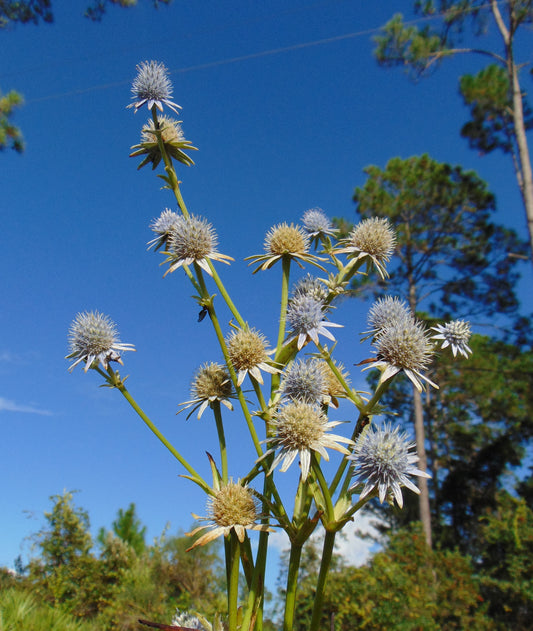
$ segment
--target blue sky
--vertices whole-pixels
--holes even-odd
[[[194,292],[184,275],[177,272],[162,279],[161,257],[146,251],[150,221],[175,203],[148,167],[137,173],[137,160],[127,156],[149,114],[127,110],[136,63],[149,59],[161,60],[170,70],[186,136],[200,150],[192,155],[197,165],[179,172],[188,209],[211,220],[218,234],[221,252],[235,257],[236,263],[219,271],[246,318],[275,342],[279,295],[279,269],[253,276],[242,258],[262,252],[264,235],[276,222],[298,221],[305,210],[319,205],[329,215],[354,219],[353,188],[364,183],[363,167],[373,163],[382,166],[392,157],[429,153],[434,159],[476,170],[498,197],[498,220],[526,236],[524,215],[510,160],[500,154],[478,157],[458,135],[467,114],[457,94],[457,74],[478,69],[481,61],[465,57],[450,62],[434,76],[415,85],[398,70],[379,69],[372,56],[372,35],[396,10],[408,13],[411,2],[317,1],[209,1],[190,3],[178,1],[155,12],[147,1],[128,11],[111,8],[99,25],[82,18],[84,2],[55,2],[55,24],[1,31],[0,87],[21,91],[27,102],[14,119],[24,132],[27,145],[25,154],[1,153],[3,254],[1,282],[0,400],[3,452],[0,462],[0,565],[11,566],[16,555],[31,553],[25,537],[39,529],[51,495],[78,488],[77,503],[89,511],[94,530],[110,524],[119,509],[134,501],[151,537],[159,535],[167,522],[187,530],[191,512],[204,514],[204,496],[178,475],[184,472],[149,432],[118,393],[100,386],[98,374],[67,373],[67,329],[78,311],[99,309],[118,323],[122,341],[135,344],[138,352],[125,355],[130,392],[172,442],[208,476],[205,451],[215,451],[215,437],[211,421],[174,416],[180,402],[188,400],[191,375],[202,362],[220,359],[209,322],[197,323],[198,306],[189,298]],[[338,333],[340,358],[349,368],[363,357],[357,334],[365,329],[366,306],[348,300],[334,314],[345,327]],[[248,471],[247,445],[236,414],[226,422],[234,457],[234,478]],[[530,267],[524,263],[523,300],[532,281]],[[363,385],[363,379],[353,367],[352,382]],[[354,412],[348,409],[334,420],[348,420]]]

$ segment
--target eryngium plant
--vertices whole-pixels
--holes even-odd
[[[195,147],[184,139],[179,124],[160,114],[165,107],[175,110],[179,107],[171,99],[172,87],[164,65],[152,61],[140,64],[133,88],[135,110],[147,105],[152,117],[132,155],[147,155],[140,166],[165,164],[161,177],[177,201],[177,213],[167,208],[149,226],[155,234],[147,246],[163,254],[168,273],[185,273],[195,290],[201,318],[210,319],[222,354],[196,369],[191,386],[191,399],[179,407],[197,415],[205,432],[205,415],[213,414],[220,447],[218,461],[209,454],[212,482],[206,480],[158,429],[130,394],[112,362],[122,363],[122,354],[134,347],[120,342],[116,326],[109,317],[96,311],[77,314],[69,333],[71,369],[80,364],[99,373],[110,387],[116,388],[187,472],[186,478],[198,485],[207,495],[207,524],[191,531],[191,548],[224,537],[228,606],[223,625],[229,631],[263,630],[264,579],[270,533],[275,527],[285,530],[291,545],[284,612],[283,631],[293,630],[301,548],[317,527],[326,531],[310,631],[318,631],[327,575],[336,535],[371,498],[403,505],[402,488],[418,492],[413,477],[428,476],[414,465],[419,460],[407,435],[389,422],[377,427],[373,418],[382,412],[378,402],[394,378],[409,378],[418,389],[437,386],[427,376],[437,347],[468,357],[470,326],[462,321],[437,326],[433,337],[397,297],[384,297],[371,307],[364,339],[370,338],[376,356],[354,359],[353,363],[381,372],[374,391],[364,398],[352,387],[345,367],[333,355],[337,340],[330,329],[344,326],[330,321],[334,302],[358,272],[375,273],[383,280],[397,240],[392,226],[384,219],[363,220],[344,241],[337,241],[329,219],[320,208],[305,211],[301,226],[286,222],[273,226],[265,236],[264,253],[246,257],[257,265],[254,272],[281,274],[280,315],[271,314],[279,324],[275,347],[235,305],[217,271],[220,263],[230,264],[234,259],[219,252],[216,230],[208,220],[189,213],[181,194],[176,168],[194,164],[184,152]],[[242,428],[236,450],[240,459],[229,462],[221,405]],[[299,478],[290,504],[283,501],[278,487],[279,477],[299,467]],[[346,399],[356,409],[349,423],[337,417],[338,398]],[[291,286],[291,274],[306,265],[324,272],[324,279],[308,274]],[[247,466],[242,463],[242,441],[246,433],[255,454]],[[220,321],[217,309],[221,301],[230,309],[231,322]],[[213,631],[222,628],[219,614],[213,622],[201,621]],[[239,598],[239,573],[244,573],[245,599]],[[251,531],[259,532],[256,546],[249,544]],[[322,344],[322,336],[334,343],[332,350]],[[323,463],[331,458],[329,479]]]

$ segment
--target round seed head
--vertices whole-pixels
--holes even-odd
[[[294,286],[292,296],[293,299],[304,295],[310,296],[323,304],[328,296],[328,291],[323,282],[319,279],[307,274],[306,276],[298,280]]]
[[[388,219],[384,218],[370,218],[362,221],[353,229],[348,238],[349,245],[355,248],[359,251],[370,255],[380,262],[384,262],[389,261],[395,247],[396,237]]]
[[[224,528],[237,526],[248,527],[254,523],[259,516],[257,502],[251,490],[247,487],[243,486],[238,483],[230,482],[218,490],[217,495],[208,499],[208,513],[209,517],[216,525]]]
[[[283,406],[279,409],[274,420],[276,425],[278,442],[286,449],[302,451],[315,448],[315,445],[320,443],[325,431],[327,422],[327,417],[321,412],[319,408],[313,405],[299,401],[295,401]]]
[[[232,363],[236,371],[246,371],[269,359],[268,354],[268,343],[264,335],[251,328],[246,327],[232,332],[227,340],[228,352]]]
[[[380,332],[391,324],[405,320],[412,320],[412,316],[405,302],[395,297],[388,297],[380,299],[373,304],[368,315],[368,321],[371,331]]]
[[[159,124],[161,131],[161,136],[164,143],[176,143],[183,142],[185,138],[181,125],[177,120],[164,116],[159,116]],[[141,142],[150,143],[157,143],[157,136],[155,133],[155,127],[153,119],[148,119],[147,124],[144,125],[141,132]]]
[[[225,367],[217,363],[207,363],[200,367],[194,379],[191,390],[192,396],[196,399],[221,400],[232,396],[233,391],[230,377]]]
[[[171,254],[178,260],[186,260],[197,261],[206,258],[215,251],[217,243],[217,238],[213,228],[209,222],[202,218],[192,215],[188,217],[179,216],[171,228],[169,239],[169,246]]]
[[[279,256],[285,254],[306,254],[309,249],[309,238],[301,227],[284,223],[273,227],[267,234],[265,240],[265,251],[269,254]]]
[[[321,208],[313,208],[306,211],[302,217],[302,221],[304,228],[309,235],[314,236],[335,234],[335,231],[330,220]]]
[[[416,445],[409,441],[406,432],[400,434],[398,426],[393,429],[389,423],[376,430],[369,428],[360,435],[356,443],[353,454],[349,457],[353,462],[353,472],[356,480],[350,489],[354,489],[361,484],[365,485],[360,495],[361,500],[376,488],[381,503],[387,498],[395,500],[399,506],[403,506],[402,486],[405,486],[416,493],[420,492],[408,476],[412,475],[429,478],[428,474],[418,469],[413,465],[419,460],[417,455],[410,450]]]
[[[390,365],[400,368],[419,372],[424,371],[430,363],[433,353],[433,346],[422,324],[413,320],[404,319],[393,323],[381,331],[375,342],[378,357]]]
[[[345,395],[344,387],[339,382],[335,374],[330,367],[324,360],[320,362],[323,374],[326,381],[327,394],[334,399],[337,397]],[[334,362],[337,368],[348,385],[349,383],[349,375],[344,366],[341,362]]]
[[[327,394],[327,386],[326,377],[322,367],[322,361],[315,359],[310,359],[305,361],[298,360],[291,365],[286,372],[281,389],[282,395],[292,400],[301,402],[319,404]]]

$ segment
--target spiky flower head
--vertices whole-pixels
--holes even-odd
[[[212,275],[208,263],[208,259],[214,260],[228,264],[233,258],[216,252],[217,237],[211,224],[203,218],[192,215],[187,217],[179,216],[171,227],[168,239],[168,256],[165,262],[169,262],[169,268],[165,274],[171,273],[181,266],[196,263],[208,274]]]
[[[148,242],[148,249],[154,247],[154,251],[156,251],[162,247],[166,248],[170,234],[180,215],[166,208],[159,217],[153,220],[150,224],[150,229],[155,233],[156,237]]]
[[[197,631],[208,631],[208,626],[204,626],[207,621],[202,617],[202,620],[195,614],[185,611],[181,611],[177,608],[171,622],[171,626],[179,627]]]
[[[151,163],[154,170],[161,161],[162,156],[158,140],[159,134],[167,153],[173,158],[186,166],[192,166],[195,162],[183,151],[188,150],[197,150],[190,141],[186,140],[181,126],[181,122],[166,116],[161,116],[157,121],[157,129],[153,119],[148,119],[147,123],[143,126],[141,133],[141,142],[131,148],[134,150],[129,156],[131,157],[146,155],[137,168],[139,169],[147,164]]]
[[[267,439],[270,447],[257,462],[273,453],[279,448],[279,452],[273,460],[269,474],[281,463],[280,471],[285,472],[298,455],[300,459],[302,481],[306,481],[310,468],[312,451],[316,452],[326,460],[330,460],[326,447],[348,455],[348,450],[338,443],[353,444],[351,440],[342,436],[327,433],[329,429],[338,426],[340,422],[328,422],[327,418],[318,406],[300,401],[294,401],[280,407],[277,411],[272,422],[276,432],[275,438]]]
[[[368,259],[368,262],[373,262],[381,277],[383,279],[388,275],[384,264],[388,262],[395,248],[396,242],[396,235],[388,219],[375,217],[363,220],[355,226],[347,238],[340,243],[344,246],[340,249],[336,250],[336,253],[346,253],[355,260]]]
[[[226,339],[229,357],[234,368],[237,373],[237,382],[240,387],[247,373],[262,385],[264,383],[261,373],[262,370],[271,374],[279,373],[281,370],[269,364],[269,357],[274,351],[269,349],[268,343],[264,335],[258,332],[254,328],[246,327],[232,331]]]
[[[200,419],[206,408],[217,401],[225,406],[230,410],[234,409],[229,399],[234,398],[234,392],[229,373],[224,365],[211,362],[202,365],[198,370],[192,382],[191,391],[192,399],[182,404],[178,413],[191,407],[193,408],[187,416],[187,420],[198,408],[198,413],[197,418]]]
[[[244,260],[250,260],[249,265],[259,262],[260,264],[254,271],[254,273],[271,268],[275,263],[284,257],[288,257],[295,260],[302,267],[301,261],[311,263],[323,269],[318,263],[319,260],[324,260],[309,253],[310,242],[308,237],[302,227],[284,222],[275,226],[270,229],[265,238],[265,245],[264,243],[265,254],[248,257]]]
[[[122,364],[120,352],[125,351],[135,351],[134,345],[120,342],[116,325],[108,316],[96,311],[87,312],[78,313],[71,325],[68,336],[71,353],[65,359],[76,359],[69,368],[70,372],[81,362],[85,362],[84,372],[87,372],[89,368],[96,368],[99,363],[107,371],[109,361],[115,361]]]
[[[292,299],[299,297],[303,295],[307,296],[311,296],[324,304],[329,294],[327,287],[325,285],[320,279],[307,274],[306,276],[299,279],[295,284],[292,291]]]
[[[378,334],[391,324],[399,322],[405,319],[409,321],[413,321],[413,317],[406,303],[398,298],[389,296],[379,299],[373,304],[368,314],[367,320],[370,328],[364,335],[368,334],[366,339]]]
[[[295,401],[299,401],[312,404],[321,404],[324,400],[328,393],[326,376],[322,365],[324,362],[318,359],[312,358],[305,360],[298,360],[292,363],[286,370],[281,386],[281,397]]]
[[[353,453],[348,458],[353,461],[353,474],[356,478],[349,490],[354,490],[361,485],[365,485],[360,494],[360,499],[364,499],[372,490],[377,490],[379,499],[381,503],[386,499],[392,503],[396,501],[399,507],[403,507],[402,485],[418,494],[419,490],[408,476],[415,476],[429,478],[428,474],[413,466],[419,459],[417,455],[411,451],[416,445],[409,441],[406,432],[399,433],[399,427],[392,428],[391,423],[387,423],[376,429],[369,427],[364,430],[357,440]]]
[[[126,107],[134,107],[136,113],[143,105],[147,104],[149,110],[152,110],[154,104],[162,113],[164,104],[176,113],[182,108],[171,100],[173,88],[168,76],[168,71],[164,64],[156,61],[146,61],[136,66],[137,74],[132,84],[133,103]]]
[[[332,323],[325,320],[326,307],[323,302],[310,295],[303,294],[293,298],[288,305],[287,314],[286,318],[291,328],[287,340],[288,342],[297,338],[297,346],[299,351],[310,339],[316,344],[319,345],[319,335],[323,335],[329,339],[335,341],[335,338],[327,327],[342,327],[343,325]]]
[[[456,320],[431,328],[439,334],[431,336],[433,340],[443,340],[441,344],[442,349],[451,346],[454,358],[459,353],[468,359],[468,354],[473,352],[468,345],[471,334],[470,323],[460,320]],[[437,347],[440,342],[436,342]]]
[[[423,390],[422,379],[432,386],[438,388],[428,377],[422,374],[429,367],[434,351],[433,346],[422,323],[403,318],[397,321],[389,323],[372,342],[376,350],[378,361],[372,366],[384,368],[379,383],[385,382],[399,372],[403,371],[419,391]]]
[[[231,481],[217,489],[214,495],[208,498],[207,510],[208,516],[203,518],[195,516],[199,520],[211,522],[206,525],[195,529],[186,535],[192,536],[208,527],[208,532],[199,537],[189,549],[206,544],[222,535],[227,536],[233,529],[241,543],[244,541],[247,529],[262,531],[273,531],[270,527],[265,524],[254,523],[263,516],[259,512],[258,502],[252,489],[238,482]]]
[[[326,215],[323,210],[317,207],[307,210],[304,214],[302,218],[303,227],[310,237],[315,238],[328,235],[333,236],[338,232],[333,226],[330,220]]]

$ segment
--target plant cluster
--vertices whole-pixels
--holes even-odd
[[[176,198],[177,210],[166,209],[150,225],[155,235],[148,245],[162,252],[167,275],[182,270],[195,288],[201,318],[210,318],[224,361],[204,364],[195,374],[190,400],[181,405],[199,417],[209,409],[213,413],[220,449],[218,457],[208,455],[213,482],[206,480],[180,451],[173,446],[136,402],[113,363],[122,363],[122,354],[134,346],[120,342],[116,325],[107,316],[95,311],[78,314],[70,328],[70,360],[100,374],[107,386],[117,389],[186,470],[186,477],[200,487],[208,498],[206,524],[192,531],[192,549],[223,535],[227,582],[228,612],[226,620],[213,619],[211,628],[233,631],[263,628],[264,580],[269,533],[278,527],[284,530],[290,542],[283,626],[284,631],[295,629],[295,608],[302,547],[320,524],[325,534],[309,631],[320,629],[324,593],[336,535],[371,498],[403,506],[402,487],[419,492],[411,477],[429,477],[415,465],[418,460],[408,436],[387,423],[377,427],[373,419],[384,411],[379,402],[395,378],[403,373],[419,391],[436,386],[426,374],[438,346],[449,346],[455,354],[468,355],[470,330],[466,322],[441,324],[434,337],[399,300],[388,297],[373,305],[368,322],[373,354],[358,363],[380,373],[374,389],[367,397],[353,389],[343,366],[335,357],[335,329],[343,325],[331,321],[334,302],[353,280],[376,271],[383,280],[397,240],[394,228],[386,218],[363,219],[345,238],[337,239],[332,223],[322,210],[314,208],[304,214],[301,225],[284,222],[272,227],[265,236],[264,253],[247,257],[256,274],[281,266],[281,296],[277,339],[274,347],[233,302],[217,270],[217,263],[232,264],[233,258],[220,252],[216,230],[207,218],[190,213],[183,199],[175,166],[193,163],[186,151],[194,148],[184,137],[179,122],[161,114],[165,107],[176,112],[180,107],[172,100],[172,87],[165,66],[153,61],[140,64],[132,89],[135,112],[146,105],[152,115],[131,155],[144,157],[140,165],[165,166],[160,177]],[[256,456],[242,475],[229,460],[221,404],[230,410],[238,406]],[[298,465],[300,469],[292,513],[279,491],[276,475]],[[330,432],[341,424],[328,416],[337,409],[339,397],[355,406],[356,421],[345,426],[347,435]],[[333,450],[342,456],[328,481],[324,465]],[[294,268],[311,267],[319,273],[293,281]],[[220,301],[231,311],[231,322],[225,323],[219,316]],[[244,386],[250,382],[255,397],[252,403],[245,394]],[[253,551],[250,539],[251,531],[258,531],[258,543]],[[242,567],[246,588],[241,596],[239,581]]]

